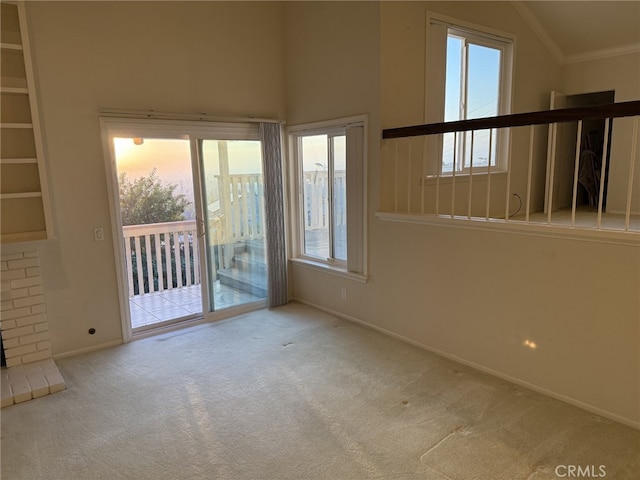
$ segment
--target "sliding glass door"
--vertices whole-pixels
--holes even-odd
[[[261,142],[257,140],[199,140],[200,168],[203,210],[202,214],[204,231],[207,273],[209,281],[207,294],[212,311],[262,300],[267,297],[267,275]]]
[[[187,321],[221,318],[237,311],[265,306],[268,292],[262,162],[262,148],[257,124],[200,124],[131,119],[102,120],[109,154],[108,169],[112,184],[113,228],[117,231],[116,254],[122,260],[118,267],[122,309],[128,312],[124,339],[134,334]],[[229,313],[216,314],[224,309]]]
[[[124,268],[128,293],[129,316],[132,331],[140,331],[194,318],[202,314],[200,262],[198,239],[196,233],[196,205],[194,195],[191,154],[188,140],[177,138],[130,137],[120,136],[113,139],[119,196],[120,223],[119,228],[124,245]]]

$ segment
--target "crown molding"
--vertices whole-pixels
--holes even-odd
[[[531,28],[538,37],[547,48],[556,61],[561,65],[566,63],[566,58],[562,51],[548,33],[535,16],[524,3],[522,0],[511,0],[511,4],[520,15]]]
[[[570,64],[583,62],[618,56],[637,53],[640,53],[640,43],[631,44],[612,48],[604,49],[578,54],[568,55],[565,60],[565,64]]]

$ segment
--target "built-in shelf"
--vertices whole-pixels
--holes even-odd
[[[0,159],[0,164],[8,165],[9,164],[37,164],[38,161],[37,158],[4,158]]]
[[[0,123],[0,128],[4,128],[23,129],[31,129],[33,128],[33,124],[29,123]]]
[[[0,93],[7,94],[27,94],[29,93],[27,88],[25,87],[0,87]]]
[[[2,89],[8,88],[10,89],[14,88],[19,89],[23,89],[28,91],[27,82],[26,78],[17,76],[2,76],[0,80],[0,85]]]
[[[40,192],[21,192],[17,193],[4,193],[0,194],[0,199],[3,200],[16,199],[33,198],[42,197],[42,193]]]
[[[19,44],[9,43],[0,43],[0,47],[1,49],[10,50],[22,51],[23,50],[23,46]]]
[[[0,92],[2,96],[0,115],[0,127],[2,131],[2,143],[0,143],[0,165],[2,171],[0,177],[0,243],[8,243],[38,241],[45,240],[52,237],[50,208],[47,192],[45,163],[43,161],[43,151],[29,46],[29,37],[25,21],[25,8],[23,2],[7,2],[1,1],[2,27],[0,44],[1,62]]]

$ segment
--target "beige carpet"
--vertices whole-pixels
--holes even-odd
[[[640,472],[640,432],[449,361],[366,328],[295,303],[275,310],[254,312],[221,324],[209,324],[142,340],[108,350],[57,361],[68,387],[65,391],[1,410],[2,479],[90,480],[95,479],[450,479],[511,480],[556,479],[568,472],[565,466],[604,467],[607,479],[637,479]]]

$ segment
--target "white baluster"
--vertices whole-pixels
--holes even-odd
[[[599,192],[598,206],[597,223],[596,228],[601,230],[601,225],[603,209],[605,179],[607,166],[608,156],[607,157],[610,125],[612,119],[608,118],[605,121],[605,126],[603,152],[600,181]]]
[[[574,169],[573,188],[572,199],[571,222],[571,226],[574,227],[575,223],[577,200],[578,179],[579,175],[580,159],[580,153],[582,130],[582,120],[578,120],[578,128],[576,138],[576,144],[575,151],[576,151],[574,163]]]
[[[138,288],[138,294],[145,294],[144,286],[144,282],[143,271],[142,267],[141,254],[140,237],[136,236],[134,239],[134,247],[136,255],[136,268]]]
[[[147,275],[148,289],[149,293],[153,293],[155,290],[154,286],[153,267],[153,255],[151,249],[150,235],[148,234],[144,236],[145,250],[145,254],[147,270]]]
[[[625,215],[625,225],[624,230],[628,232],[630,224],[630,218],[632,203],[632,197],[634,174],[634,170],[636,161],[638,132],[639,117],[634,117],[633,129],[630,161],[627,194],[627,199]]]
[[[488,154],[487,177],[486,200],[486,220],[488,220],[490,216],[490,206],[491,184],[491,175],[492,151],[493,133],[493,129],[489,129],[489,149]]]
[[[468,209],[467,216],[469,220],[472,215],[472,191],[473,169],[473,160],[475,137],[475,131],[472,130],[471,133],[470,158],[469,171],[468,202]]]
[[[526,211],[525,214],[525,219],[526,223],[529,223],[530,217],[531,193],[532,181],[532,172],[533,158],[534,148],[535,126],[531,124],[530,128],[529,149],[528,165],[527,182]]]
[[[454,141],[453,158],[452,181],[451,207],[451,217],[453,218],[455,215],[455,189],[456,179],[457,157],[458,150],[457,139],[457,133],[459,132],[454,132]]]
[[[133,297],[135,294],[133,279],[133,264],[131,244],[131,237],[125,235],[124,239],[125,245],[125,257],[126,269],[128,280],[129,297]]]
[[[164,275],[164,269],[162,265],[162,261],[160,241],[160,232],[155,232],[154,235],[154,240],[156,263],[157,267],[158,285],[158,291],[163,291],[164,289],[163,279]]]

